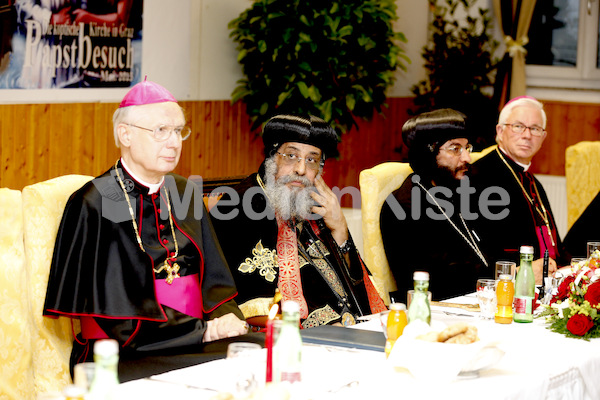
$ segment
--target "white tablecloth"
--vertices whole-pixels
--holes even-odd
[[[303,347],[303,386],[294,388],[294,399],[367,399],[376,395],[392,395],[396,398],[443,399],[568,399],[600,399],[600,338],[588,341],[567,338],[547,330],[544,321],[535,319],[533,323],[501,325],[489,320],[483,320],[461,309],[445,309],[449,313],[459,313],[464,315],[449,315],[434,307],[432,318],[437,323],[451,324],[462,320],[478,327],[481,340],[494,343],[506,353],[496,364],[484,370],[475,378],[440,379],[433,374],[424,378],[415,378],[408,370],[393,367],[382,352],[309,345]],[[156,376],[151,378],[120,384],[120,398],[144,398],[211,399],[219,392],[232,391],[234,383],[231,371],[235,367],[230,360],[218,360]],[[259,381],[264,382],[264,349],[263,354],[255,364]],[[355,328],[376,330],[380,329],[379,320],[373,319]],[[422,354],[433,366],[439,354]],[[469,296],[451,301],[470,303],[474,298]],[[214,390],[197,389],[189,386],[209,388]],[[345,387],[350,382],[358,382]]]

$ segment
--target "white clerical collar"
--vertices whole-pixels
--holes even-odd
[[[531,162],[527,163],[529,164],[524,164],[517,161],[513,159],[507,153],[507,152],[502,149],[503,148],[499,146],[499,149],[506,155],[514,162],[523,168],[525,173],[530,167],[531,166]]]
[[[133,173],[129,167],[128,167],[123,158],[120,159],[122,165],[129,174],[130,175],[138,182],[149,189],[149,190],[148,194],[152,194],[158,192],[164,181],[164,176],[159,183],[154,184],[148,183],[141,179]]]

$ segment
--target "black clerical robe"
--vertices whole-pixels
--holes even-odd
[[[256,173],[249,176],[235,188],[236,195],[226,193],[210,212],[211,218],[236,284],[239,294],[236,300],[244,311],[244,303],[254,299],[272,299],[278,286],[277,244],[278,226],[272,209],[268,202],[264,192],[258,183]],[[300,271],[303,294],[308,306],[308,318],[302,319],[302,325],[306,328],[340,322],[344,324],[352,324],[358,316],[380,311],[386,307],[370,282],[365,285],[365,279],[369,279],[358,253],[353,245],[350,254],[350,264],[346,263],[328,229],[322,224],[305,221],[293,227],[297,232]],[[374,310],[370,307],[368,290],[372,299]]]
[[[470,222],[461,217],[459,205],[456,201],[456,192],[446,187],[453,195],[449,196],[443,193],[434,193],[431,181],[411,174],[403,183],[401,187],[392,193],[383,205],[380,217],[380,224],[383,243],[390,269],[396,281],[398,291],[390,295],[398,302],[406,302],[406,292],[414,286],[413,275],[414,271],[425,271],[430,273],[429,289],[434,300],[442,300],[476,291],[477,279],[493,277],[493,270],[486,258],[485,249],[477,234],[472,228]],[[434,195],[450,219],[446,218],[424,190],[428,189]],[[422,184],[424,189],[413,182],[413,176]],[[483,259],[478,255],[477,250],[481,252]]]
[[[504,260],[513,261],[519,264],[519,254],[520,246],[526,245],[534,247],[534,259],[543,258],[544,241],[548,248],[554,247],[555,259],[559,266],[568,262],[561,240],[558,234],[549,201],[542,185],[531,173],[527,172],[504,153],[500,154],[501,150],[497,149],[473,164],[471,182],[476,191],[474,195],[477,200],[485,188],[496,187],[504,189],[509,197],[509,204],[488,207],[491,214],[497,214],[506,208],[510,211],[507,216],[498,220],[483,217],[480,209],[480,216],[474,223],[483,240],[488,244],[490,255],[493,261]],[[519,181],[524,186],[530,197],[536,202],[538,210],[542,211],[540,203],[544,205],[552,237],[548,233],[545,221],[524,194]],[[490,200],[500,200],[499,196],[495,194],[490,196]],[[510,170],[515,172],[517,180]]]
[[[79,362],[92,356],[90,345],[96,339],[107,337],[117,339],[122,346],[121,357],[127,357],[129,352],[139,353],[197,345],[202,342],[207,320],[231,312],[243,318],[233,299],[236,294],[234,283],[205,211],[201,192],[193,183],[177,175],[167,175],[159,192],[150,195],[148,188],[137,182],[119,163],[118,167],[123,187],[118,183],[115,167],[94,179],[73,194],[66,205],[58,233],[50,273],[43,315],[51,317],[65,316],[82,320],[82,333],[74,342],[72,362]],[[168,283],[169,274],[165,268],[165,260],[170,267],[176,264],[180,269],[172,274],[173,281]],[[134,212],[136,228],[141,238],[141,247],[137,238],[130,212]],[[166,191],[170,200],[172,220],[166,205]],[[125,199],[124,190],[128,192],[129,205]]]
[[[564,246],[567,252],[574,257],[587,257],[587,241],[596,241],[600,242],[600,231],[599,227],[600,223],[600,192],[586,208],[584,211],[571,227],[565,237],[564,242]]]

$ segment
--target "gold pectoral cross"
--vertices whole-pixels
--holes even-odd
[[[158,270],[154,268],[154,272],[158,274],[164,270],[166,270],[166,271],[168,275],[166,279],[167,284],[172,284],[173,280],[176,278],[180,278],[180,276],[178,272],[180,268],[178,264],[176,263],[175,262],[172,266],[168,261],[170,260],[165,260],[164,262]]]

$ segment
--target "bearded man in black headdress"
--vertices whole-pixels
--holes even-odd
[[[263,130],[266,157],[258,172],[251,175],[237,186],[234,192],[226,193],[210,212],[213,223],[239,292],[236,300],[247,319],[266,315],[277,289],[284,300],[294,300],[300,304],[301,324],[306,328],[329,324],[354,325],[357,317],[386,309],[383,302],[371,282],[367,271],[354,244],[338,200],[321,176],[326,159],[337,155],[338,134],[323,120],[314,116],[278,115],[268,121]]]
[[[413,289],[413,271],[427,271],[430,275],[430,289],[433,300],[441,300],[475,291],[477,278],[493,276],[493,272],[486,257],[481,241],[469,222],[469,216],[465,215],[467,202],[461,208],[459,192],[462,183],[468,183],[467,173],[470,165],[472,147],[469,143],[465,117],[462,113],[451,109],[440,109],[415,116],[407,121],[402,129],[404,143],[409,149],[408,157],[413,172],[396,191],[389,196],[382,208],[380,222],[383,243],[391,271],[397,283],[398,291],[390,295],[397,301],[406,301],[407,290]]]

